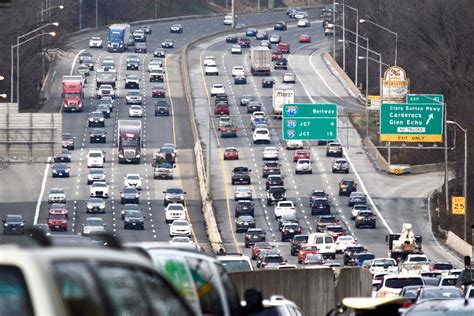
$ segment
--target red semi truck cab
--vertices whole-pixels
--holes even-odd
[[[83,101],[84,97],[83,88],[83,80],[82,76],[63,76],[63,91],[62,95],[63,99],[63,109],[65,112],[72,111],[76,111],[83,112]]]

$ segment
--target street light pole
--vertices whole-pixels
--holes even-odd
[[[231,7],[232,23],[232,31],[235,32],[236,28],[235,10],[235,0],[231,0]]]
[[[98,0],[96,0],[95,3],[96,10],[95,11],[95,26],[97,29],[98,25]]]
[[[21,36],[17,36],[17,44],[11,46],[12,59],[11,64],[13,65],[13,48],[16,48],[16,75],[17,73],[16,87],[17,101],[19,107],[20,103],[19,86],[20,79],[19,75],[20,75],[19,69],[20,65],[19,60],[19,48],[21,45],[26,43],[41,36],[46,35],[55,36],[56,34],[55,32],[43,33],[38,34],[22,42],[21,43],[19,39],[32,33],[47,26],[57,24],[57,22],[53,22],[55,23],[49,23],[30,32]],[[13,92],[13,81],[11,84],[11,89]],[[13,66],[12,68],[13,71]]]
[[[342,12],[343,22],[343,57],[343,67],[344,73],[346,70],[345,63],[346,61],[346,57],[345,59],[346,54],[345,41],[345,29],[346,31],[345,24],[345,0],[343,0]]]
[[[398,33],[391,30],[373,21],[365,19],[360,19],[359,22],[361,23],[365,23],[367,22],[376,26],[394,35],[395,37],[395,52],[394,65],[397,66],[398,48]]]
[[[446,124],[452,124],[457,126],[464,134],[464,176],[463,183],[464,205],[464,211],[465,209],[464,218],[464,240],[467,241],[468,239],[468,231],[470,228],[470,223],[468,226],[469,214],[468,210],[467,191],[467,168],[468,166],[467,162],[468,154],[468,130],[467,128],[463,128],[460,124],[454,121],[446,120]]]
[[[336,3],[336,2],[337,1],[333,0],[333,25],[334,29],[333,36],[333,58],[336,59],[335,53],[336,49],[335,48],[336,44],[335,35],[336,37],[335,30],[335,23],[336,25],[335,19]]]

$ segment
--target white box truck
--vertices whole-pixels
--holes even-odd
[[[275,85],[273,88],[273,114],[275,119],[281,119],[282,117],[282,109],[284,104],[290,104],[294,103],[294,88],[288,85]]]
[[[263,75],[265,76],[270,75],[271,65],[271,54],[270,50],[266,47],[255,47],[251,49],[251,71],[252,75]]]

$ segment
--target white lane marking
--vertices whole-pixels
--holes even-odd
[[[44,172],[41,188],[40,193],[38,198],[36,207],[35,211],[34,224],[37,224],[39,216],[41,204],[45,188],[47,179],[47,175],[49,167],[48,163],[45,167]]]
[[[77,60],[80,54],[84,51],[86,50],[84,49],[83,49],[79,51],[75,56],[72,64],[71,67],[70,75],[73,75],[73,73],[75,66]]]
[[[351,165],[352,169],[360,184],[364,193],[366,194],[367,198],[372,205],[377,215],[380,219],[390,234],[393,234],[393,231],[375,204],[372,198],[369,194],[356,168],[349,157],[347,150],[343,147],[344,154],[350,165]],[[309,99],[314,103],[316,102],[314,100],[306,88],[306,84],[304,81],[300,81],[301,85],[302,85],[305,92]],[[336,97],[340,97],[337,94],[328,87]],[[319,77],[321,78],[321,75],[315,70]],[[327,85],[326,80],[322,79],[325,84]],[[290,59],[289,60],[291,69],[292,68],[291,64]],[[342,143],[340,139],[337,140],[341,143]],[[295,74],[296,76],[296,71]]]

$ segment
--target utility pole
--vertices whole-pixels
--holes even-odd
[[[342,12],[343,24],[343,30],[342,28],[343,34],[343,67],[344,73],[346,70],[346,53],[345,30],[345,0],[343,0]]]
[[[235,10],[235,0],[231,0],[231,7],[232,23],[232,30],[234,33],[236,29],[236,25]]]
[[[82,30],[82,0],[79,0],[79,30]]]
[[[95,17],[95,26],[97,29],[98,25],[98,0],[96,0],[95,4],[96,8]]]
[[[257,0],[257,13],[260,13],[260,0]]]
[[[208,137],[208,145],[207,143],[208,148],[207,161],[206,174],[207,193],[207,197],[210,201],[211,197],[211,156],[212,148],[211,150],[212,134],[211,129],[212,121],[212,117],[210,113],[209,112],[209,116]]]

